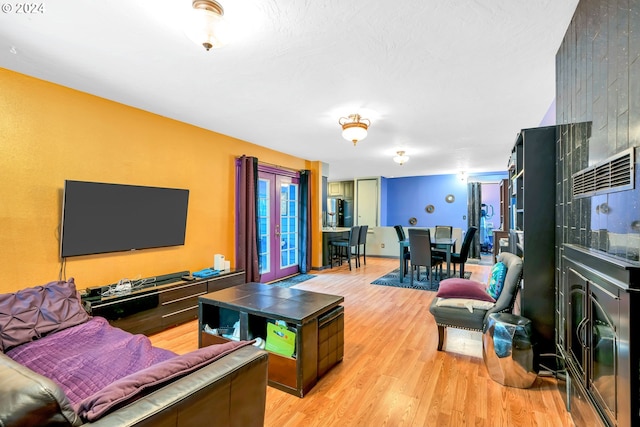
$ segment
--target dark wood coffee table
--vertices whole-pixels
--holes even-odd
[[[218,334],[205,332],[205,324],[210,329],[221,329],[228,333],[235,323],[239,321],[240,329],[240,339],[245,340],[267,337],[267,324],[271,321],[285,321],[288,327],[296,331],[295,352],[292,357],[270,352],[269,359],[269,385],[292,394],[302,397],[316,384],[318,377],[326,371],[326,361],[335,364],[342,360],[343,342],[344,311],[341,305],[345,297],[257,283],[247,283],[203,295],[199,299],[199,347],[228,341],[218,330]]]

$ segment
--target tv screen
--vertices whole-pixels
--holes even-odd
[[[184,245],[186,228],[187,210],[189,190],[179,189],[90,182],[65,180],[61,232],[61,258],[76,256],[180,245]]]

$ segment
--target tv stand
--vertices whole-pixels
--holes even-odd
[[[245,283],[245,271],[230,269],[212,277],[189,281],[183,280],[182,276],[188,275],[190,271],[184,271],[148,278],[148,282],[138,287],[119,292],[113,292],[116,284],[82,290],[81,295],[84,307],[90,315],[105,317],[111,325],[135,334],[139,333],[149,335],[198,318],[198,297],[208,293]]]

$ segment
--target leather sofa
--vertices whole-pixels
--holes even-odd
[[[186,427],[203,426],[238,426],[263,426],[266,400],[268,353],[253,346],[245,346],[189,374],[145,394],[130,404],[112,411],[93,423],[83,423],[73,411],[60,388],[52,381],[19,364],[0,352],[0,426],[6,427],[55,426],[151,426],[155,427],[176,426]]]

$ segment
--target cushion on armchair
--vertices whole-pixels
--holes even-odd
[[[465,308],[469,310],[469,312],[473,313],[473,309],[478,309],[487,310],[493,307],[495,304],[494,302],[463,298],[437,298],[436,306],[441,307],[446,307]]]
[[[453,278],[440,281],[439,289],[437,293],[437,297],[444,298],[459,298],[480,300],[495,303],[495,299],[488,293],[484,284],[469,279]]]
[[[494,299],[498,299],[502,291],[507,272],[507,266],[502,262],[497,262],[492,268],[488,283],[487,291]]]
[[[33,341],[51,333],[86,322],[90,317],[83,307],[73,279],[71,277],[67,282],[61,281],[54,281],[42,286],[27,288],[14,293],[0,294],[0,351],[5,352],[10,349],[25,343]]]
[[[473,308],[487,310],[495,305],[495,301],[491,295],[489,295],[485,287],[482,283],[476,282],[468,279],[454,278],[442,280],[437,295],[436,306],[441,307],[445,307],[466,308],[469,312],[473,313]]]

